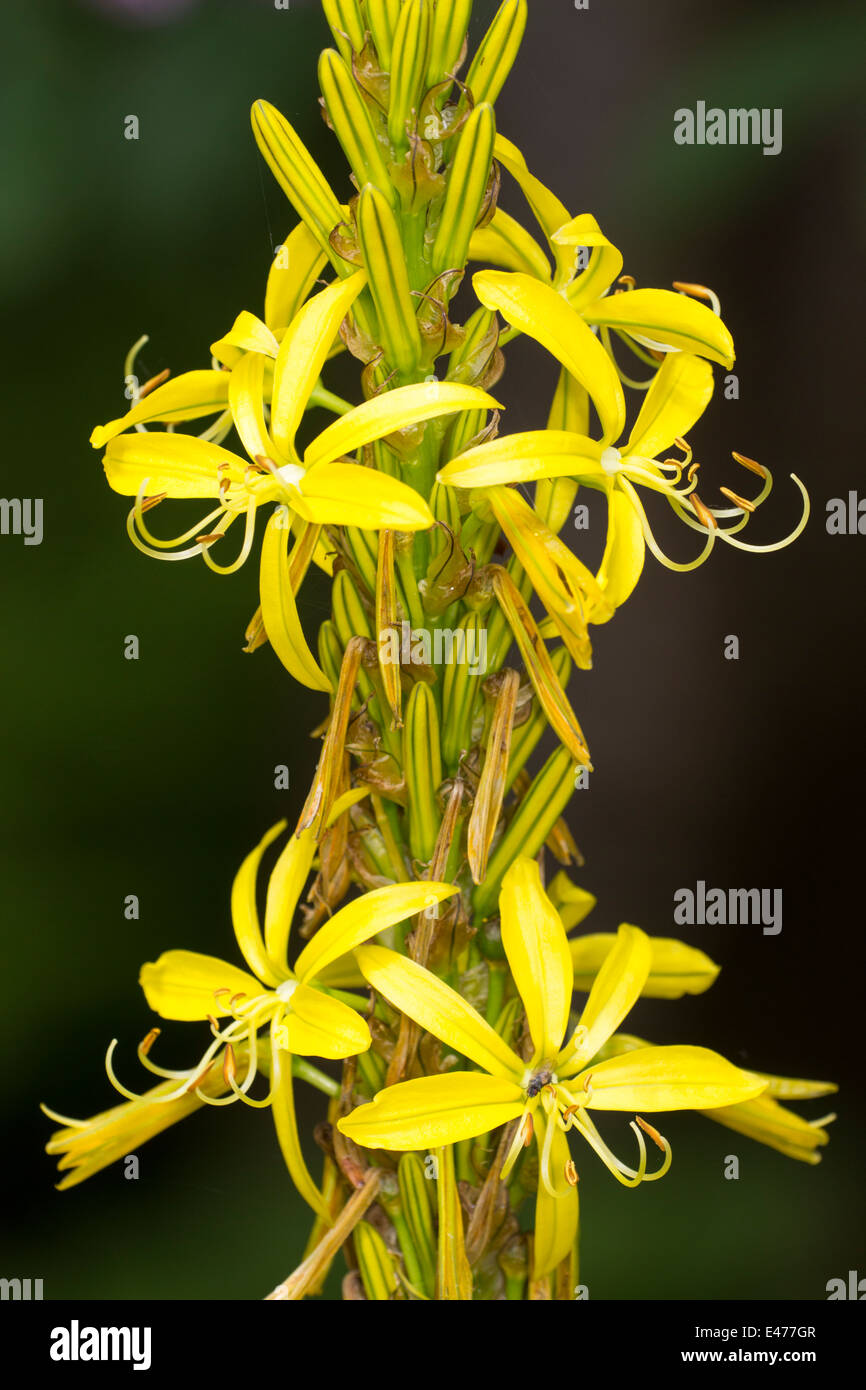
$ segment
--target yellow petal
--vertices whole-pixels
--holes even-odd
[[[293,495],[293,506],[307,521],[322,525],[351,526],[369,530],[390,529],[401,531],[428,530],[434,523],[434,518],[426,502],[414,488],[394,477],[360,465],[335,462],[318,465],[309,470],[298,483]]]
[[[510,271],[519,271],[535,276],[545,282],[549,282],[551,277],[550,265],[542,249],[531,235],[502,209],[497,207],[492,219],[486,227],[474,231],[469,243],[469,259]]]
[[[310,445],[304,453],[304,463],[308,467],[352,454],[362,445],[420,422],[466,410],[490,410],[500,408],[498,402],[491,396],[475,387],[446,382],[432,382],[412,385],[385,392],[367,401],[333,422]]]
[[[437,475],[439,483],[465,488],[485,487],[503,484],[534,481],[549,477],[575,476],[601,484],[609,477],[601,466],[602,446],[593,440],[564,431],[544,430],[503,436],[468,450],[447,464]]]
[[[443,981],[419,964],[384,947],[371,945],[359,948],[355,956],[364,978],[397,1009],[411,1018],[423,1028],[493,1075],[519,1081],[526,1068],[517,1055],[467,1001]]]
[[[443,1146],[490,1132],[520,1115],[524,1105],[523,1093],[516,1083],[482,1073],[461,1072],[420,1078],[390,1087],[379,1093],[372,1102],[358,1107],[349,1116],[338,1120],[338,1129],[361,1146],[396,1151],[410,1151]]]
[[[591,254],[585,269],[579,273],[568,287],[567,296],[573,308],[580,310],[586,304],[595,301],[610,287],[620,274],[623,264],[622,254],[603,234],[596,219],[591,214],[581,214],[554,233],[552,240],[555,245],[590,248]]]
[[[706,357],[727,367],[732,367],[735,355],[732,336],[721,319],[710,309],[687,295],[665,290],[639,289],[604,297],[582,308],[581,312],[587,322],[617,328],[654,347],[661,345]]]
[[[543,183],[530,173],[524,157],[518,147],[501,135],[497,134],[494,153],[496,158],[517,181],[536,217],[549,239],[553,238],[553,233],[570,221],[570,215],[566,207]]]
[[[107,479],[112,489],[122,495],[135,497],[146,481],[149,496],[163,493],[172,498],[218,498],[220,480],[225,477],[234,482],[241,482],[248,464],[236,455],[218,446],[194,437],[160,431],[122,435],[109,442],[103,461]],[[216,470],[224,464],[222,473]]]
[[[157,961],[144,964],[138,978],[150,1007],[163,1018],[181,1021],[204,1020],[209,1014],[221,1018],[229,1013],[227,1005],[232,995],[243,994],[249,999],[261,995],[262,989],[258,980],[243,970],[212,956],[184,950],[170,950],[162,954]],[[222,990],[228,990],[227,994],[217,994]]]
[[[556,283],[563,284],[570,278],[574,268],[576,257],[576,251],[552,240],[554,233],[570,220],[570,214],[559,198],[528,170],[524,156],[516,145],[498,133],[494,146],[494,157],[511,175],[519,185],[536,219],[546,235],[556,259]]]
[[[284,971],[288,970],[286,949],[295,911],[311,868],[316,846],[315,837],[311,831],[305,831],[299,836],[291,836],[282,851],[269,879],[266,902],[264,938],[268,956]]]
[[[293,230],[276,253],[268,277],[265,298],[265,323],[272,333],[281,334],[292,321],[310,293],[327,259],[317,239],[302,221]]]
[[[583,921],[596,906],[597,900],[595,896],[572,882],[564,871],[559,871],[549,884],[547,890],[550,899],[560,916],[567,932]]]
[[[260,927],[256,899],[257,878],[259,866],[265,852],[270,845],[287,828],[284,819],[267,831],[258,844],[245,858],[233,882],[231,897],[231,912],[234,931],[240,949],[250,967],[263,982],[275,987],[280,978],[275,971],[268,957]]]
[[[242,354],[249,352],[260,353],[270,358],[276,358],[279,345],[270,327],[255,315],[247,311],[242,311],[236,318],[230,331],[220,339],[211,344],[211,353],[218,360],[233,368],[242,358]]]
[[[354,956],[343,956],[319,973],[316,980],[318,986],[338,990],[364,990],[365,982]]]
[[[304,1199],[328,1225],[332,1225],[332,1219],[328,1206],[310,1174],[303,1157],[298,1131],[294,1101],[291,1062],[291,1054],[273,1043],[274,1031],[272,1027],[271,1068],[271,1109],[279,1144],[290,1175],[299,1193]]]
[[[705,409],[713,393],[713,374],[711,366],[703,359],[687,353],[675,353],[667,356],[648,391],[624,451],[627,456],[640,456],[652,460],[672,446],[676,438],[686,435]]]
[[[813,1099],[838,1092],[837,1084],[830,1082],[787,1077],[761,1073],[754,1073],[756,1077],[766,1083],[767,1088],[766,1095],[781,1099]]]
[[[592,1058],[616,1030],[640,996],[651,966],[652,954],[649,938],[638,928],[623,923],[619,928],[614,946],[599,971],[580,1019],[581,1033],[579,1046],[575,1049],[566,1049],[570,1055],[570,1067],[573,1071],[584,1061]]]
[[[555,1126],[550,1145],[549,1160],[551,1184],[555,1190],[555,1195],[550,1193],[543,1183],[539,1180],[534,1231],[533,1278],[538,1279],[549,1273],[572,1252],[577,1236],[579,1213],[578,1188],[570,1186],[565,1178],[565,1166],[571,1157],[565,1134]],[[535,1115],[537,1145],[540,1159],[543,1152],[546,1126],[548,1122],[540,1110]]]
[[[288,1012],[280,1019],[285,1031],[287,1050],[294,1055],[341,1059],[367,1051],[372,1043],[367,1023],[354,1009],[314,988],[299,984],[290,997]]]
[[[575,761],[591,770],[588,748],[576,715],[563,689],[534,619],[528,606],[507,570],[497,566],[491,566],[494,592],[513,634],[539,702],[552,728]]]
[[[293,456],[295,434],[303,416],[310,396],[342,322],[364,285],[366,278],[364,271],[358,271],[345,280],[338,281],[309,300],[301,309],[286,330],[275,362],[271,422],[271,431],[276,445],[287,459]]]
[[[285,509],[277,509],[269,520],[262,545],[260,568],[260,593],[262,618],[271,645],[282,664],[293,677],[310,689],[330,691],[330,682],[319,666],[307,643],[299,617],[291,582],[290,561],[287,552],[289,534]]]
[[[265,358],[261,353],[247,352],[232,372],[230,378],[229,400],[234,425],[248,455],[253,459],[260,455],[272,457],[274,449],[264,417],[264,386]]]
[[[606,547],[597,578],[606,598],[615,608],[624,603],[636,587],[644,566],[646,547],[641,520],[629,496],[619,487],[608,489],[608,525]]]
[[[517,557],[531,579],[536,593],[555,622],[556,628],[579,667],[587,670],[591,664],[591,649],[586,624],[609,620],[613,613],[613,607],[594,576],[548,526],[515,488],[486,488],[484,495]]]
[[[573,990],[573,969],[569,946],[561,920],[543,889],[537,860],[521,855],[504,876],[499,900],[502,941],[515,983],[523,1001],[535,1050],[533,1065],[544,1059],[552,1059],[559,1051],[567,1028]]]
[[[818,1150],[829,1142],[829,1135],[819,1122],[807,1120],[777,1102],[768,1092],[751,1100],[705,1111],[706,1117],[734,1131],[745,1135],[792,1158],[814,1165],[822,1160]]]
[[[643,997],[674,999],[704,993],[714,982],[721,970],[705,953],[676,939],[650,937],[651,953],[650,970],[641,992]],[[617,939],[614,934],[596,933],[576,938],[569,942],[575,976],[575,989],[589,991]]]
[[[700,1047],[678,1045],[640,1048],[589,1067],[571,1083],[571,1089],[578,1092],[588,1080],[590,1091],[589,1107],[605,1111],[621,1110],[638,1112],[689,1109],[707,1109],[735,1104],[752,1099],[765,1089],[765,1082],[741,1070],[713,1051]]]
[[[477,297],[486,307],[500,312],[510,324],[531,336],[549,351],[586,389],[598,412],[605,444],[619,437],[625,421],[625,403],[621,383],[609,356],[582,318],[556,290],[525,274],[483,271],[475,274],[473,283]]]
[[[394,926],[411,916],[444,900],[459,890],[446,883],[416,882],[390,885],[364,894],[341,909],[325,923],[302,951],[296,962],[295,973],[302,983],[308,983],[328,965],[389,926]]]
[[[150,392],[123,416],[93,430],[89,441],[94,448],[100,448],[123,431],[139,423],[187,421],[224,411],[228,398],[229,376],[226,372],[201,370],[185,373]]]

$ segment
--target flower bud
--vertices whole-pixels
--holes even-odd
[[[490,179],[496,130],[493,107],[485,102],[475,108],[460,135],[456,154],[449,173],[445,201],[432,253],[433,272],[440,276],[447,268],[462,269],[467,259],[470,240],[484,208]]]

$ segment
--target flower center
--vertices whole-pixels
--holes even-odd
[[[275,992],[280,999],[285,1003],[289,1003],[298,987],[298,980],[286,980],[278,985]]]
[[[550,1068],[543,1067],[531,1074],[525,1088],[527,1097],[533,1098],[539,1094],[543,1088],[556,1080]]]
[[[610,446],[603,451],[600,462],[602,467],[607,474],[613,475],[620,471],[622,464],[622,458],[621,453],[617,448]]]
[[[305,475],[306,470],[301,466],[290,463],[274,470],[274,475],[283,482],[289,485],[295,485],[301,481]]]

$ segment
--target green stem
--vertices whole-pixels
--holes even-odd
[[[307,1082],[326,1095],[333,1098],[340,1094],[340,1086],[338,1082],[301,1057],[293,1056],[292,1061],[292,1071],[293,1075]]]
[[[307,408],[321,407],[341,416],[345,415],[355,408],[352,404],[327,389],[319,383],[313,390],[310,395]]]

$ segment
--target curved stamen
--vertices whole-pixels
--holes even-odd
[[[79,1120],[70,1118],[59,1113],[50,1108],[41,1102],[39,1107],[42,1113],[51,1119],[65,1127],[80,1129],[88,1128],[92,1122],[91,1120]]]
[[[721,318],[721,307],[718,295],[712,290],[705,286],[696,283],[676,281],[672,283],[674,289],[680,293],[708,301],[712,311]]]
[[[129,1100],[136,1101],[143,1099],[141,1094],[134,1093],[120,1083],[114,1072],[113,1065],[113,1055],[119,1041],[115,1038],[111,1040],[105,1056],[105,1067],[108,1078],[115,1090]]]
[[[188,1070],[170,1070],[159,1066],[150,1060],[149,1051],[161,1030],[154,1027],[146,1036],[138,1046],[137,1051],[138,1060],[143,1067],[152,1073],[165,1079],[174,1080],[189,1076]]]
[[[527,1144],[527,1127],[529,1141],[532,1136],[532,1114],[537,1105],[537,1100],[527,1105],[518,1121],[513,1139],[500,1171],[500,1181],[507,1181],[518,1158]]]
[[[671,1165],[672,1159],[672,1150],[670,1144],[662,1134],[653,1126],[644,1121],[640,1116],[636,1116],[636,1125],[647,1134],[664,1155],[662,1166],[653,1173],[646,1174],[645,1181],[654,1181],[666,1175]],[[635,1130],[635,1121],[630,1125]]]
[[[616,359],[611,340],[610,329],[606,326],[601,326],[601,337],[605,348],[620,379],[625,385],[637,390],[644,391],[650,387],[655,379],[654,375],[645,381],[636,380],[628,376]]]
[[[539,1180],[550,1196],[557,1197],[557,1192],[550,1173],[550,1158],[556,1125],[548,1110],[559,1110],[552,1098],[545,1097],[544,1107],[548,1114],[543,1143],[539,1160]]]
[[[256,504],[252,498],[247,507],[244,537],[240,553],[233,563],[223,566],[212,560],[208,552],[209,548],[206,544],[202,545],[202,557],[207,565],[213,572],[224,575],[233,573],[240,569],[249,557],[255,534]],[[235,518],[231,517],[226,526],[226,531]]]
[[[632,1121],[631,1126],[637,1137],[640,1155],[638,1169],[632,1169],[616,1157],[602,1138],[589,1116],[583,1111],[576,1111],[572,1118],[574,1126],[597,1154],[608,1169],[621,1184],[631,1188],[636,1187],[646,1178],[646,1146],[640,1129]]]
[[[133,510],[138,533],[146,543],[160,550],[169,549],[182,544],[202,530],[206,526],[224,514],[221,506],[210,512],[207,516],[179,535],[168,539],[161,539],[151,532],[144,520],[144,512],[149,509],[146,505],[147,500],[144,494],[149,479],[145,479],[137,495]]]
[[[646,365],[654,367],[656,374],[660,366],[658,358],[653,356],[640,345],[639,341],[620,329],[613,328],[614,333],[636,357]]]
[[[221,413],[213,423],[196,436],[207,442],[219,444],[227,437],[233,427],[233,417],[230,409]]]
[[[646,545],[657,560],[667,568],[677,572],[688,572],[696,569],[707,560],[714,546],[716,538],[720,533],[714,530],[709,532],[703,551],[697,558],[689,562],[676,562],[669,558],[660,548],[651,530],[643,505],[634,489],[626,478],[620,477],[620,484],[630,497],[637,512],[641,525]]]
[[[735,548],[754,553],[769,553],[786,547],[798,539],[807,525],[811,511],[811,502],[807,491],[804,485],[793,472],[790,476],[801,492],[804,504],[801,519],[791,533],[783,539],[775,543],[762,545],[745,543],[732,538],[730,530],[719,532],[720,538]]]
[[[737,521],[729,527],[717,528],[717,533],[720,538],[726,535],[736,534],[748,523],[750,514],[741,510],[704,508],[714,519],[725,519],[732,516],[737,517]],[[674,499],[669,497],[669,502],[678,518],[686,525],[703,536],[707,534],[707,526],[697,521],[693,512],[689,512]]]

